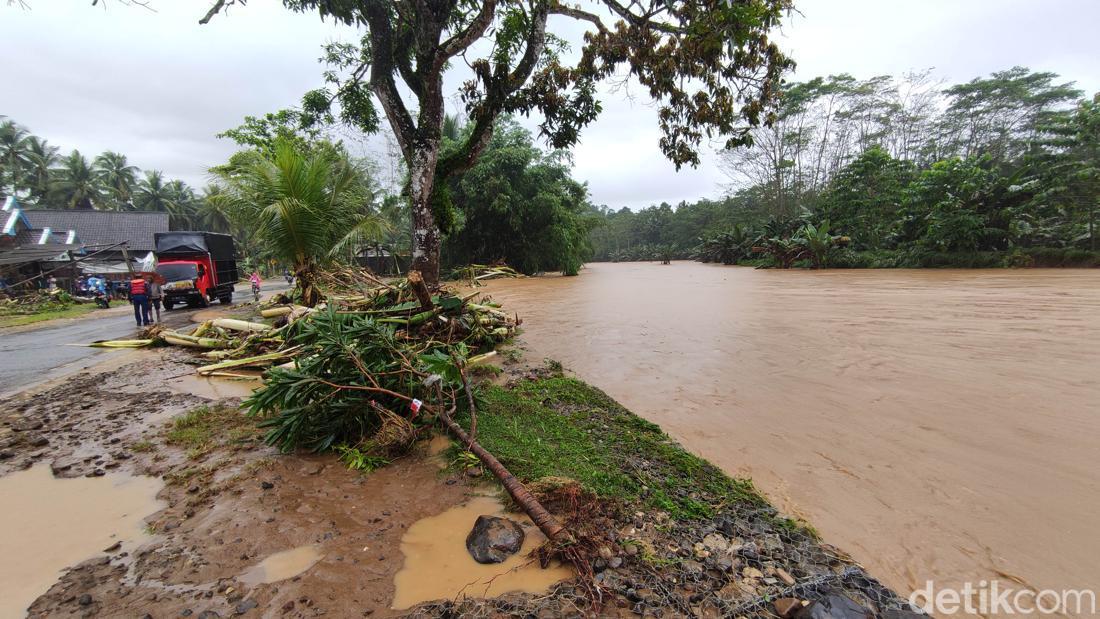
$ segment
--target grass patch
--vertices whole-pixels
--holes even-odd
[[[204,405],[175,418],[165,436],[167,443],[187,450],[188,456],[193,459],[201,457],[218,447],[244,444],[257,439],[260,433],[252,422],[236,408],[218,405],[213,407]]]
[[[573,378],[554,377],[520,382],[508,388],[488,385],[481,393],[482,406],[478,426],[478,440],[518,477],[528,481],[548,476],[570,477],[599,496],[663,510],[675,519],[711,518],[721,506],[733,503],[766,504],[749,481],[730,478],[708,462],[685,451],[656,426],[631,413],[601,391]]]
[[[142,440],[134,443],[130,445],[130,450],[134,452],[143,453],[150,452],[154,450],[156,445],[152,441],[146,440]]]
[[[97,306],[93,303],[86,304],[75,304],[62,309],[50,310],[30,314],[20,315],[0,316],[0,328],[19,326],[50,320],[62,318],[75,318],[96,310]]]

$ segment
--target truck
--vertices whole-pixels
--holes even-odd
[[[233,236],[209,232],[184,231],[154,233],[155,253],[158,263],[156,271],[165,281],[163,288],[163,303],[166,310],[170,310],[178,304],[204,307],[216,299],[223,304],[231,304],[234,287],[239,278]]]

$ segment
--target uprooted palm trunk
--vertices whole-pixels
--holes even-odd
[[[316,274],[313,265],[308,263],[298,267],[295,273],[296,283],[301,292],[302,305],[309,307],[314,307],[323,300],[323,296],[317,285]]]
[[[568,543],[574,541],[572,536],[558,521],[526,488],[504,465],[472,438],[454,421],[449,412],[440,410],[440,419],[450,432],[471,452],[475,454],[488,470],[492,472],[513,499],[528,515],[552,543]]]

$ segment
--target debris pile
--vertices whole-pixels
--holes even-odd
[[[145,331],[140,339],[95,342],[93,346],[130,348],[157,345],[170,345],[194,348],[211,361],[196,370],[203,376],[240,377],[243,370],[264,370],[265,385],[244,404],[268,431],[266,441],[286,451],[301,447],[320,451],[337,448],[343,453],[386,456],[410,446],[420,428],[429,425],[435,415],[424,415],[421,411],[436,413],[455,401],[454,394],[463,388],[458,368],[492,355],[495,345],[513,336],[520,321],[477,292],[459,296],[447,290],[429,291],[414,272],[408,279],[385,283],[362,269],[348,268],[326,273],[319,280],[326,293],[325,301],[313,309],[291,304],[284,298],[260,311],[262,322],[225,318],[206,321],[189,332],[154,327]]]
[[[52,291],[39,291],[14,297],[0,296],[0,317],[31,315],[43,312],[61,310],[66,308],[75,303],[82,302],[91,302],[93,299],[78,299],[63,290],[54,290]]]
[[[454,269],[448,276],[448,279],[457,281],[462,280],[474,282],[503,278],[516,278],[524,276],[512,268],[502,264],[498,265],[486,265],[473,264]]]

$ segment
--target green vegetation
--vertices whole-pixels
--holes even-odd
[[[439,192],[451,201],[436,208],[458,208],[445,218],[453,224],[444,229],[443,264],[458,265],[502,261],[523,273],[532,274],[544,271],[559,271],[566,275],[575,275],[589,255],[588,232],[595,224],[585,187],[570,177],[568,154],[562,151],[544,153],[536,147],[531,134],[510,119],[500,119],[490,142],[475,165],[462,176],[449,179],[446,192]],[[446,142],[457,146],[462,134],[473,128],[460,129],[453,123],[455,138]]]
[[[268,430],[265,441],[287,452],[300,447],[322,452],[343,444],[343,452],[354,462],[360,462],[355,451],[384,458],[402,452],[414,442],[417,428],[430,421],[431,416],[411,405],[418,399],[428,409],[438,407],[443,396],[436,388],[462,389],[461,380],[454,360],[465,360],[471,352],[483,352],[514,335],[515,322],[500,310],[471,302],[473,297],[461,298],[445,292],[430,297],[431,309],[425,310],[409,282],[381,284],[364,280],[350,283],[327,299],[327,308],[299,317],[286,330],[277,346],[294,361],[293,366],[271,368],[265,375],[265,386],[245,401],[251,416],[261,419],[260,426]]]
[[[339,455],[341,461],[350,469],[359,471],[364,473],[368,473],[390,464],[389,460],[379,455],[371,453],[367,450],[362,449],[345,445],[336,445],[335,450]]]
[[[212,407],[203,405],[174,419],[165,435],[166,444],[177,446],[187,450],[188,457],[196,460],[218,447],[237,445],[251,441],[257,437],[257,432],[252,422],[234,407],[218,405]],[[137,444],[131,448],[138,451]]]
[[[97,309],[96,304],[79,304],[67,305],[63,307],[47,308],[28,313],[8,314],[0,306],[0,328],[26,325],[48,320],[79,317]]]
[[[510,387],[488,386],[481,393],[477,440],[519,478],[530,482],[547,476],[572,478],[601,497],[642,504],[669,512],[675,519],[711,517],[718,506],[734,502],[765,503],[748,480],[732,480],[711,464],[685,451],[654,425],[636,416],[600,391],[580,381],[561,376],[520,382]],[[468,427],[468,417],[459,420]]]
[[[141,453],[151,452],[156,448],[156,444],[154,442],[147,440],[141,440],[133,443],[129,446],[130,451]]]
[[[625,70],[642,83],[659,108],[662,152],[677,166],[699,164],[698,150],[705,137],[723,139],[729,149],[750,142],[746,128],[764,123],[781,74],[793,64],[768,37],[790,6],[785,0],[747,0],[734,4],[723,2],[665,2],[648,6],[598,2],[587,10],[558,3],[414,3],[397,11],[371,3],[318,0],[289,0],[283,4],[294,11],[316,11],[319,17],[366,30],[360,42],[326,45],[325,87],[304,94],[300,109],[253,119],[244,132],[267,138],[280,134],[271,128],[286,127],[296,134],[336,120],[368,134],[378,131],[384,114],[409,174],[403,193],[407,196],[412,233],[412,265],[431,286],[438,281],[443,230],[449,228],[451,180],[472,168],[488,145],[500,115],[541,113],[540,132],[556,150],[576,144],[582,128],[599,115],[598,84]],[[459,100],[472,125],[458,143],[446,144],[444,109],[447,100]],[[474,77],[464,81],[453,99],[444,89],[448,72],[461,63],[472,69]],[[553,31],[564,26],[571,35],[584,34],[579,50]],[[203,24],[234,1],[220,2],[203,18]],[[562,270],[575,270],[567,261]]]
[[[941,90],[928,74],[860,81],[844,74],[788,85],[783,91],[775,124],[753,130],[754,147],[722,152],[722,162],[732,181],[732,194],[723,200],[655,206],[639,211],[599,209],[603,224],[591,233],[595,260],[658,260],[663,252],[704,261],[779,266],[879,267],[884,266],[1061,266],[1098,264],[1096,214],[1100,204],[1100,96],[1087,100],[1070,84],[1058,83],[1057,75],[1015,68]]]
[[[227,165],[215,169],[225,187],[214,200],[223,210],[229,220],[240,222],[241,228],[251,224],[257,239],[268,255],[292,266],[303,303],[311,308],[322,299],[316,284],[317,271],[340,257],[353,258],[358,247],[379,237],[386,225],[373,204],[374,196],[368,172],[353,161],[340,146],[322,142],[309,146],[278,137],[270,150],[262,149],[239,152]]]

